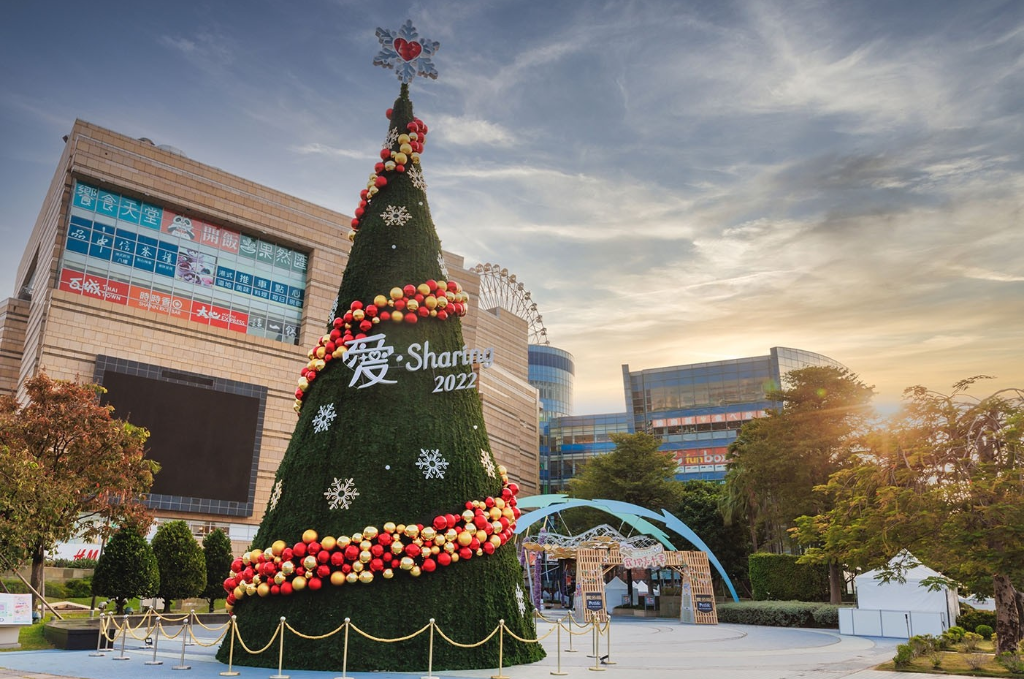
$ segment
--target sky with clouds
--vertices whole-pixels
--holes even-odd
[[[766,354],[771,346],[797,347],[836,358],[877,389],[877,405],[897,404],[903,389],[919,383],[941,391],[971,374],[996,375],[978,394],[1024,383],[1024,2],[1009,1],[659,1],[433,0],[421,2],[226,0],[179,3],[101,0],[86,3],[39,0],[6,6],[0,36],[0,295],[14,294],[14,272],[74,118],[182,149],[189,157],[349,215],[372,167],[399,84],[393,73],[373,66],[377,26],[396,28],[410,17],[423,37],[440,41],[437,81],[418,80],[411,88],[416,112],[432,128],[423,166],[434,220],[445,248],[476,262],[497,262],[518,275],[539,305],[551,341],[577,358],[577,413],[622,411],[621,363],[636,369]]]

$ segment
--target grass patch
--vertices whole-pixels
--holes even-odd
[[[876,666],[875,670],[920,673],[942,674],[964,676],[991,677],[1014,677],[1021,678],[1021,674],[1012,674],[996,661],[992,653],[977,654],[985,657],[977,668],[971,666],[971,662],[977,662],[977,656],[969,653],[955,652],[940,652],[941,662],[940,667],[934,667],[928,655],[921,656],[911,661],[909,665],[902,667],[896,667],[892,661]],[[987,643],[991,650],[992,643]]]

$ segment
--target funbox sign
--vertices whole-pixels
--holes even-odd
[[[364,388],[377,384],[396,384],[399,379],[389,379],[389,371],[391,376],[397,378],[403,369],[409,372],[478,365],[486,369],[494,364],[494,348],[472,349],[465,346],[458,350],[436,352],[431,350],[429,341],[411,344],[405,354],[396,354],[394,348],[388,344],[385,333],[350,340],[347,344],[348,348],[341,361],[354,372],[348,387]],[[433,393],[477,388],[477,374],[470,372],[435,376]]]

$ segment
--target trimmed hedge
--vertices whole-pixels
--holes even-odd
[[[766,626],[816,628],[838,628],[838,606],[824,603],[793,601],[752,601],[737,603],[731,602],[718,604],[717,610],[719,621],[723,623],[747,624]]]
[[[788,601],[827,602],[829,597],[828,567],[824,564],[797,564],[798,556],[782,554],[755,553],[748,556],[749,574],[752,590],[752,598],[756,601]]]
[[[966,631],[977,632],[977,626],[988,626],[995,629],[996,621],[996,613],[992,611],[976,609],[963,604],[961,604],[961,609],[962,613],[957,617],[956,622],[957,626],[961,627]]]

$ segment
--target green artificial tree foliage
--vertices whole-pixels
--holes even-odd
[[[536,639],[533,613],[513,542],[499,545],[492,553],[464,546],[470,556],[443,566],[446,553],[433,539],[441,554],[425,558],[414,541],[431,546],[418,531],[468,511],[467,502],[496,498],[512,515],[511,495],[491,454],[469,351],[463,339],[454,284],[448,286],[447,307],[433,306],[438,315],[420,315],[412,306],[430,307],[433,291],[416,304],[395,303],[393,290],[448,280],[418,164],[410,156],[404,170],[380,173],[387,181],[358,213],[360,221],[337,300],[337,322],[327,326],[332,359],[307,377],[298,422],[275,478],[274,489],[247,563],[235,561],[239,584],[228,599],[237,618],[239,634],[249,648],[262,648],[274,634],[281,618],[304,636],[327,635],[348,620],[361,631],[378,638],[394,638],[415,633],[434,619],[439,630],[462,645],[483,640],[504,620],[508,630],[521,638]],[[427,633],[400,643],[374,643],[351,629],[348,635],[348,671],[423,671],[428,667],[429,641]],[[341,671],[344,649],[340,634],[320,641],[287,634],[283,662],[288,668]],[[433,670],[498,667],[499,635],[476,649],[457,648],[434,635]],[[390,114],[390,149],[400,151],[397,135],[408,133],[415,118],[405,84]],[[505,666],[537,661],[545,655],[539,644],[522,643],[505,633],[502,660]],[[312,577],[283,573],[285,565],[300,567],[314,547],[340,561],[316,562]],[[235,644],[235,663],[276,668],[277,652],[251,656]],[[345,355],[345,331],[369,336],[378,359],[350,344]],[[394,549],[416,551],[416,568],[404,570]],[[347,548],[367,553],[367,562],[339,563]],[[258,586],[243,573],[253,574],[252,555],[263,574]],[[364,549],[381,547],[384,534],[391,543],[382,554]],[[229,649],[225,642],[217,657],[226,662]],[[265,571],[268,549],[273,576]],[[436,359],[423,367],[428,350]],[[419,126],[418,140],[423,141],[426,128]],[[393,320],[401,305],[403,321]],[[257,593],[237,597],[246,588]],[[310,353],[312,367],[320,354]],[[401,525],[416,527],[403,534]]]
[[[152,548],[157,560],[160,573],[160,584],[158,594],[164,601],[164,612],[169,612],[173,600],[197,597],[203,592],[206,586],[206,565],[203,551],[186,522],[178,520],[165,523],[160,525],[152,541]]]
[[[115,603],[117,614],[123,614],[127,601],[136,597],[143,598],[157,595],[160,584],[160,574],[155,555],[150,545],[135,527],[125,527],[114,533],[105,546],[96,566],[92,580],[92,591],[95,595],[107,597]]]
[[[229,577],[233,559],[230,538],[220,529],[214,529],[205,536],[202,544],[206,570],[206,586],[201,595],[205,599],[209,602],[209,612],[213,613],[216,600],[225,598],[226,594],[222,583]]]

